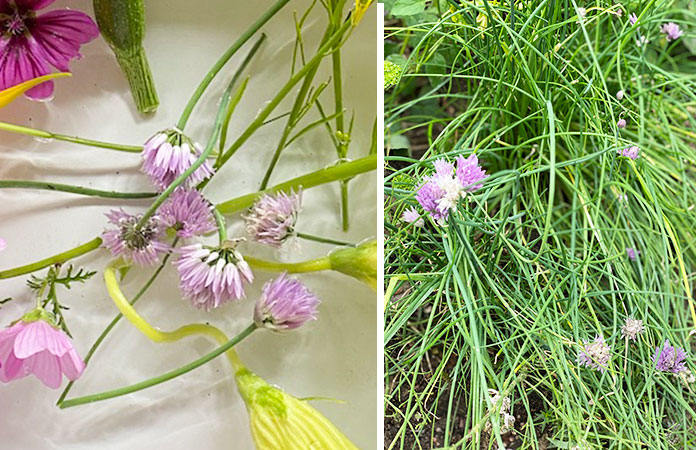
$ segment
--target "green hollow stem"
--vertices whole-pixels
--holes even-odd
[[[3,271],[0,271],[0,279],[6,279],[34,272],[55,264],[61,264],[79,256],[86,254],[98,248],[102,244],[102,239],[98,237],[91,241],[69,250],[30,264]]]
[[[187,373],[203,365],[230,350],[236,345],[249,336],[258,327],[254,324],[251,324],[241,332],[235,336],[226,343],[213,351],[179,368],[156,377],[141,382],[117,389],[107,391],[100,393],[67,400],[59,403],[59,407],[63,409],[113,398],[136,392],[165,382]]]
[[[291,77],[275,96],[259,114],[244,132],[226,151],[223,155],[217,168],[225,164],[246,141],[258,130],[273,111],[299,81],[303,79],[331,50],[334,44],[338,42],[343,36],[346,31],[350,29],[351,23],[346,21],[303,67]]]
[[[301,187],[306,189],[341,180],[352,178],[360,174],[371,171],[376,169],[377,163],[377,159],[376,155],[370,155],[354,161],[343,163],[316,171],[290,180],[279,184],[275,186],[258,192],[249,194],[219,204],[215,207],[223,214],[231,214],[249,207],[260,197],[266,194],[272,194],[281,191],[289,192],[292,189],[296,190]]]
[[[33,189],[63,192],[96,197],[114,199],[138,199],[151,198],[157,196],[157,193],[151,192],[140,192],[128,193],[113,191],[107,191],[57,183],[47,182],[41,182],[25,180],[0,180],[0,189],[14,188],[21,189]]]
[[[223,216],[217,209],[213,209],[213,213],[218,230],[219,244],[221,245],[227,240],[227,236],[226,225],[225,220]]]
[[[119,312],[111,321],[94,342],[83,360],[87,365],[98,348],[107,336],[123,317]],[[134,297],[130,303],[132,305],[136,304],[154,282],[164,268],[172,253],[168,253],[163,259],[161,263],[153,274]],[[65,388],[57,401],[58,406],[62,403],[70,392],[75,381],[70,381]],[[173,249],[177,244],[179,239],[178,237],[173,240],[171,245]]]
[[[377,157],[373,154],[348,163],[344,163],[307,174],[277,185],[266,190],[241,196],[217,205],[216,209],[221,213],[227,215],[235,213],[250,207],[260,196],[281,191],[287,191],[301,187],[306,189],[348,178],[352,178],[360,174],[375,170],[377,165]],[[34,272],[54,264],[64,263],[72,259],[88,253],[98,248],[103,241],[98,237],[85,244],[34,263],[11,269],[0,271],[0,279],[10,278]]]
[[[43,130],[31,128],[23,126],[0,122],[0,130],[7,131],[12,133],[26,135],[42,139],[51,140],[56,140],[73,143],[81,145],[106,149],[125,152],[140,153],[142,150],[142,146],[131,146],[86,139],[54,133]]]
[[[219,59],[209,71],[194,92],[181,115],[177,126],[180,130],[184,129],[193,110],[205,91],[216,76],[236,52],[264,25],[279,11],[290,1],[288,0],[279,0],[242,34]]]
[[[316,242],[334,245],[354,247],[355,245],[341,241],[336,240],[322,237],[306,233],[297,232],[296,235],[299,238]]]
[[[251,267],[262,270],[273,272],[303,273],[331,270],[332,266],[329,257],[324,257],[297,263],[282,263],[263,260],[244,255],[244,259]]]

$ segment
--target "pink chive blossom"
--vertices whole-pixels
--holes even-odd
[[[200,145],[194,142],[177,129],[170,129],[156,134],[145,143],[142,155],[143,162],[141,171],[149,176],[152,183],[163,191],[177,178],[193,165],[202,152]],[[210,164],[206,161],[191,174],[183,185],[187,187],[195,186],[212,175],[214,171]]]
[[[624,119],[622,118],[617,121],[617,128],[622,129],[626,127],[627,123],[628,122]]]
[[[100,34],[97,26],[91,18],[82,12],[68,9],[57,9],[37,16],[36,11],[50,5],[55,0],[0,0],[0,91],[34,78],[49,74],[52,66],[63,72],[69,72],[69,63],[80,56],[80,47],[94,39]],[[35,100],[47,100],[53,95],[54,85],[51,80],[28,90],[24,95]]]
[[[316,320],[318,306],[320,301],[303,283],[296,279],[288,278],[285,273],[264,285],[261,296],[255,305],[254,320],[257,326],[266,328],[276,331],[295,329],[312,320]]]
[[[157,217],[150,218],[143,227],[138,228],[137,224],[141,217],[129,214],[120,209],[110,211],[106,215],[110,223],[117,228],[108,229],[102,233],[103,246],[109,250],[114,257],[122,257],[129,262],[133,262],[140,265],[152,265],[158,262],[160,254],[167,253],[170,249],[169,245],[160,241],[163,234],[164,228]]]
[[[246,222],[246,229],[255,241],[278,248],[282,246],[285,241],[295,236],[295,226],[301,206],[302,198],[302,193],[300,189],[296,194],[293,190],[288,194],[282,191],[272,195],[264,195],[256,201],[244,218]]]
[[[235,242],[227,241],[220,247],[210,248],[199,243],[185,246],[180,249],[181,256],[174,264],[178,271],[180,279],[180,287],[185,297],[196,307],[210,311],[230,301],[245,298],[244,284],[253,282],[254,277],[249,266],[239,252],[235,250]]]
[[[413,225],[417,227],[424,227],[425,224],[423,219],[420,217],[420,213],[413,207],[411,207],[403,212],[401,219],[405,222]]]
[[[9,327],[0,332],[0,380],[6,383],[33,374],[47,386],[54,389],[60,387],[63,374],[70,380],[79,379],[86,365],[77,352],[68,336],[62,331],[49,322],[48,313],[42,310],[36,310],[29,313]]]
[[[177,188],[161,207],[158,212],[162,224],[175,229],[178,236],[182,238],[190,238],[194,236],[200,236],[216,230],[216,226],[212,211],[213,206],[209,201],[204,198],[200,192],[194,189],[189,190],[181,188]]]
[[[629,22],[631,26],[634,26],[636,23],[638,19],[637,15],[634,13],[630,13],[629,16]]]
[[[579,351],[577,361],[579,364],[603,372],[606,370],[608,363],[611,357],[610,346],[607,344],[602,336],[596,334],[595,341],[583,340],[583,349]]]
[[[677,39],[682,36],[683,32],[678,25],[672,22],[667,23],[663,25],[660,30],[665,35],[667,42],[673,41]]]
[[[687,370],[685,363],[687,356],[686,352],[681,348],[671,346],[669,340],[665,340],[662,348],[658,347],[656,348],[653,360],[656,370],[665,372],[678,373]]]
[[[416,198],[420,205],[436,220],[442,222],[446,220],[450,210],[454,208],[460,198],[464,198],[467,193],[480,189],[483,181],[488,176],[479,164],[477,156],[473,154],[466,158],[460,156],[456,159],[457,167],[443,159],[439,159],[434,162],[435,173],[425,178],[423,183],[416,193]]]
[[[621,156],[629,158],[633,160],[635,160],[639,157],[640,153],[640,151],[639,147],[635,146],[631,146],[617,151],[617,153]]]
[[[631,247],[627,247],[626,249],[626,253],[628,257],[631,261],[635,261],[637,257],[640,253],[640,251],[635,249]]]

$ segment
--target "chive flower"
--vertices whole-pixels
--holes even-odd
[[[609,361],[611,357],[610,346],[607,344],[602,336],[597,335],[593,341],[583,340],[583,348],[578,352],[577,361],[581,366],[585,366],[603,372],[606,370]]]
[[[240,253],[235,249],[236,243],[232,241],[227,241],[218,247],[208,247],[198,243],[185,246],[180,249],[180,258],[174,262],[180,276],[180,286],[185,298],[189,300],[193,306],[210,311],[230,301],[245,297],[245,284],[253,282],[253,274],[248,264]]]
[[[54,0],[0,0],[0,91],[27,81],[49,74],[52,66],[63,72],[69,72],[69,65],[71,61],[80,57],[80,47],[99,36],[99,30],[93,20],[82,12],[65,8],[52,10],[38,16],[36,11],[50,5]],[[26,91],[25,95],[32,100],[48,100],[53,94],[55,84],[51,81],[47,81]]]
[[[265,194],[259,198],[244,217],[246,224],[247,233],[256,241],[279,249],[285,241],[295,236],[295,226],[301,207],[302,193],[300,189],[296,194],[293,190],[288,194],[282,191],[272,195]]]
[[[290,278],[284,273],[274,280],[270,281],[264,285],[261,295],[255,306],[254,315],[254,320],[257,326],[277,331],[296,329],[311,320],[316,320],[317,314],[317,308],[320,301],[303,283],[296,279]]]
[[[213,206],[209,201],[205,199],[199,191],[192,189],[177,188],[159,209],[158,214],[163,225],[174,229],[180,238],[190,238],[194,236],[200,236],[216,230],[216,226],[212,211]]]
[[[424,227],[425,224],[423,219],[420,217],[420,213],[413,207],[411,207],[403,212],[402,217],[401,215],[401,220],[407,223],[412,224],[417,227]]]
[[[637,15],[634,13],[630,13],[629,16],[629,22],[631,26],[634,26],[636,23],[638,19]]]
[[[678,25],[672,22],[667,23],[663,25],[660,30],[665,36],[668,43],[675,40],[682,36],[683,32]]]
[[[616,96],[617,100],[621,101],[624,97],[625,94],[624,90],[619,90],[616,94]]]
[[[687,355],[684,349],[670,345],[669,340],[666,339],[662,347],[656,347],[655,353],[653,357],[653,361],[655,365],[656,370],[665,372],[678,373],[686,370],[685,362]]]
[[[632,147],[627,147],[623,149],[617,150],[617,153],[621,156],[629,158],[633,160],[636,160],[640,155],[640,151],[639,147],[635,146],[630,146]]]
[[[635,249],[631,247],[627,247],[626,249],[626,253],[628,257],[631,261],[635,261],[637,257],[640,253],[640,251]]]
[[[169,252],[171,246],[161,241],[164,233],[164,228],[156,215],[151,218],[141,227],[136,226],[142,216],[129,214],[121,209],[109,211],[106,215],[110,222],[115,228],[105,230],[102,234],[103,246],[109,250],[114,257],[122,257],[127,261],[142,265],[153,265],[159,261],[159,255]]]
[[[483,180],[488,177],[484,169],[480,166],[476,155],[472,154],[467,158],[460,156],[456,159],[457,167],[443,159],[439,159],[434,162],[435,173],[425,178],[423,183],[416,193],[416,198],[420,205],[438,222],[443,223],[448,217],[450,210],[454,209],[460,199],[465,197],[469,193],[481,188]]]
[[[178,129],[173,128],[158,133],[153,136],[145,143],[142,154],[143,163],[140,170],[147,175],[153,184],[161,190],[165,190],[172,182],[192,166],[202,152],[200,145],[195,143]],[[193,187],[211,176],[215,172],[207,160],[189,176],[184,184],[185,187]]]
[[[52,315],[41,308],[37,308],[28,313],[9,327],[0,332],[0,380],[6,383],[33,374],[46,386],[55,389],[60,387],[63,375],[70,380],[77,380],[84,371],[85,363],[78,354],[67,334],[56,326]]]
[[[628,317],[625,322],[621,329],[621,333],[624,338],[632,340],[636,340],[638,336],[644,332],[645,328],[643,324],[642,320],[633,318],[634,317]]]
[[[627,123],[628,122],[624,119],[622,118],[617,121],[617,128],[622,129],[626,127]]]

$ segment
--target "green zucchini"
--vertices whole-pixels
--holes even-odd
[[[93,4],[97,23],[102,35],[113,51],[119,64],[127,79],[138,110],[142,113],[152,113],[156,111],[159,101],[147,58],[142,44],[145,36],[145,13],[143,0],[93,0]]]

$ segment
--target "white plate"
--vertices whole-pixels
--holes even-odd
[[[74,77],[58,81],[55,99],[46,105],[21,99],[0,112],[0,120],[90,138],[138,145],[156,131],[173,125],[194,88],[215,60],[272,2],[159,0],[147,2],[148,31],[146,45],[162,103],[156,116],[146,119],[136,114],[126,84],[106,44],[99,39],[83,47],[84,59],[72,63]],[[253,449],[246,410],[237,392],[226,359],[219,358],[202,368],[162,385],[124,397],[61,411],[54,404],[60,391],[49,390],[32,376],[0,387],[1,428],[0,447],[11,450],[88,449],[140,450],[165,449]],[[322,401],[314,403],[361,448],[376,448],[376,293],[369,288],[340,274],[320,273],[301,277],[323,300],[318,321],[290,334],[255,333],[238,347],[242,358],[258,375],[299,397],[319,396],[344,400],[344,404]],[[1,269],[34,261],[92,239],[105,227],[104,212],[123,203],[42,191],[0,190],[0,235],[8,241],[8,248],[0,254]],[[25,137],[0,132],[0,178],[48,180],[126,192],[152,189],[139,170],[139,156],[55,142],[41,143]],[[153,344],[124,320],[107,339],[70,395],[85,395],[134,383],[183,365],[214,348],[205,338],[193,338],[173,344]],[[376,8],[372,8],[346,46],[343,57],[345,106],[357,114],[350,158],[367,155],[376,107]],[[294,0],[264,28],[270,38],[249,69],[250,85],[232,121],[230,136],[238,136],[287,78],[293,43],[293,10],[300,12],[311,2]],[[352,227],[347,235],[340,232],[337,185],[307,190],[299,230],[356,242],[376,235],[376,176],[374,172],[360,177],[351,184]],[[271,275],[257,271],[257,282],[247,292],[249,299],[210,314],[195,310],[179,297],[175,272],[166,270],[136,309],[163,330],[196,321],[210,321],[233,335],[249,323],[254,298]],[[243,146],[207,190],[212,201],[220,201],[256,190],[285,120],[263,128]],[[117,311],[108,298],[98,274],[86,285],[60,292],[59,298],[72,309],[66,314],[79,352],[84,356],[93,341]],[[276,183],[325,166],[335,161],[335,153],[324,130],[317,131],[287,150],[273,179]],[[187,132],[198,140],[205,141],[223,83],[246,54],[248,43],[213,85],[194,115]],[[0,296],[16,299],[0,308],[0,325],[5,326],[32,306],[32,302],[23,277],[0,282]],[[309,19],[305,40],[313,49],[324,28],[325,14],[318,4]],[[330,247],[304,242],[302,253],[284,252],[282,260],[303,260],[323,255]],[[73,262],[80,266],[100,271],[110,257],[102,250]],[[131,294],[150,276],[147,269],[129,276],[124,289]],[[52,8],[69,6],[92,14],[90,1],[57,1]],[[250,243],[243,249],[250,254],[272,259],[274,251]],[[243,235],[238,216],[234,217],[230,236]],[[330,78],[330,60],[326,61],[318,81]],[[146,202],[128,202],[127,211],[141,211]],[[287,112],[290,98],[276,112]],[[328,89],[324,104],[333,105]]]

